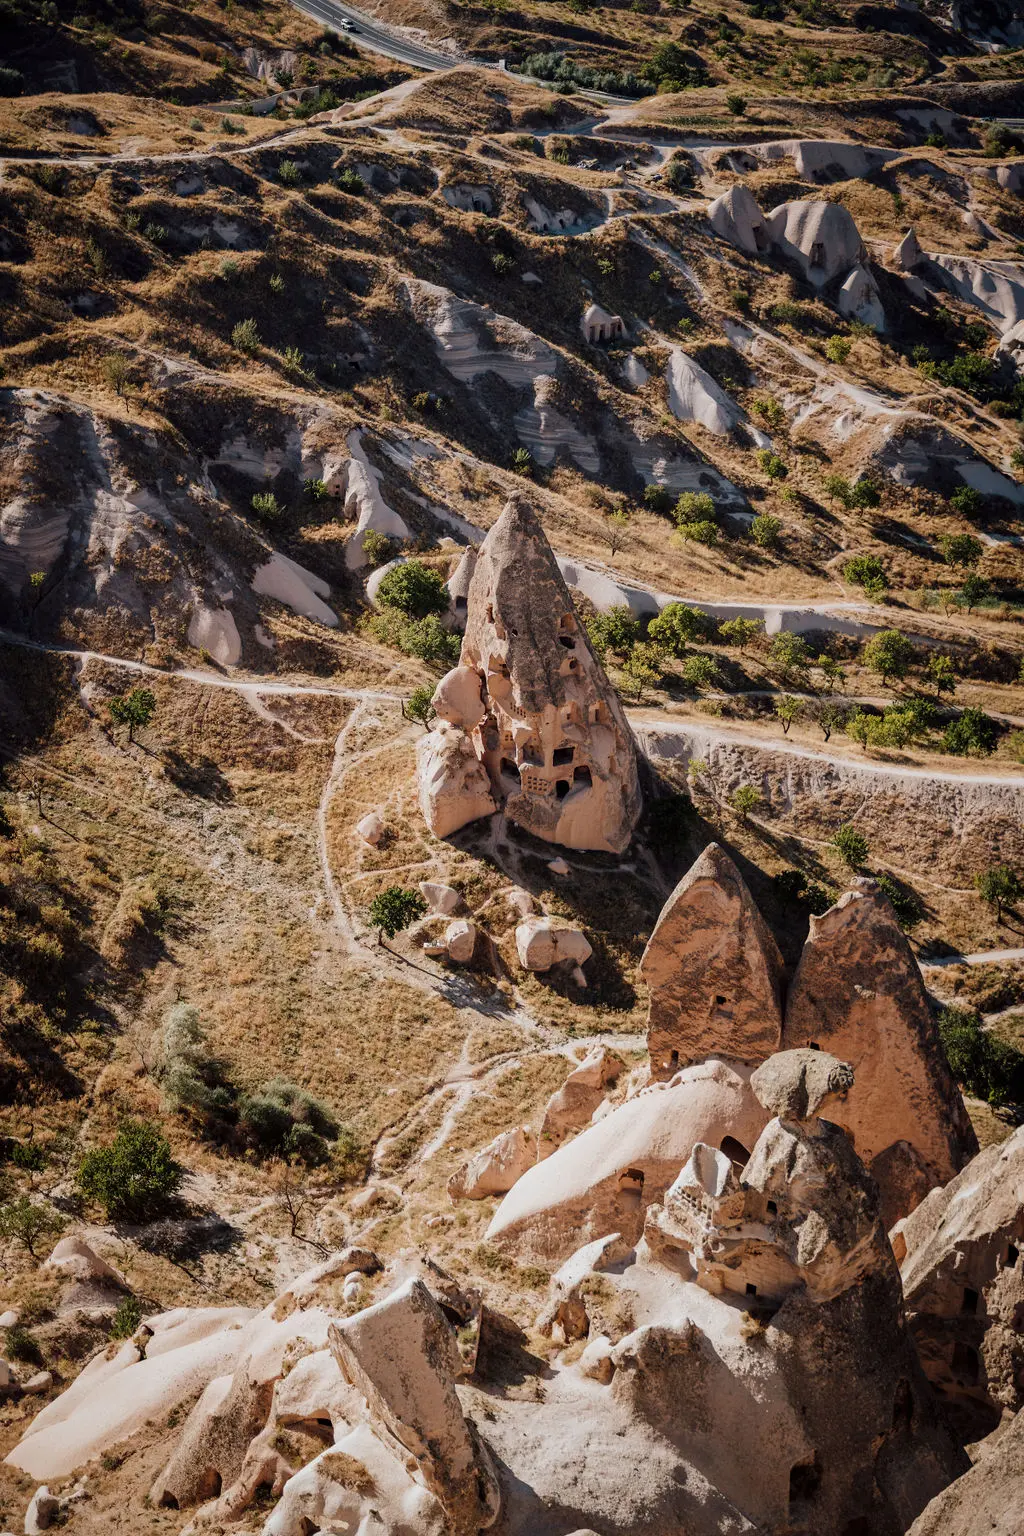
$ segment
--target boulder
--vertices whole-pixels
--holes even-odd
[[[708,215],[712,230],[722,238],[748,254],[755,255],[768,251],[771,241],[765,217],[749,189],[740,182],[709,204]]]
[[[37,1395],[42,1394],[50,1390],[54,1383],[54,1374],[46,1369],[36,1373],[27,1379],[22,1385],[23,1392],[30,1395]]]
[[[810,929],[788,997],[782,1035],[783,1049],[803,1047],[826,1050],[851,1065],[856,1079],[844,1102],[833,1105],[832,1117],[851,1134],[859,1155],[880,1184],[887,1226],[907,1214],[931,1188],[952,1178],[977,1149],[977,1141],[941,1048],[917,962],[887,900],[873,881],[859,879],[826,914],[810,919]]]
[[[696,361],[683,351],[674,349],[670,355],[666,375],[669,407],[673,415],[681,421],[698,424],[715,436],[728,436],[743,418],[742,410],[706,371]]]
[[[590,1339],[578,1361],[578,1369],[583,1376],[605,1385],[610,1382],[614,1373],[614,1365],[612,1359],[613,1346],[608,1336],[602,1333]]]
[[[35,1536],[51,1527],[57,1519],[60,1512],[60,1502],[45,1484],[36,1489],[27,1508],[24,1521],[25,1536]]]
[[[861,263],[853,268],[840,288],[838,300],[838,308],[841,315],[870,326],[879,333],[886,329],[886,317],[876,281],[868,269]]]
[[[581,966],[592,955],[592,947],[580,930],[546,916],[535,916],[522,921],[515,930],[517,952],[523,969],[543,973],[565,960]]]
[[[1005,1142],[987,1147],[947,1184],[932,1191],[913,1212],[894,1226],[890,1237],[901,1271],[909,1323],[926,1373],[963,1439],[977,1440],[990,1433],[1004,1416],[1024,1410],[1024,1127],[1020,1126]]]
[[[647,1205],[659,1200],[686,1162],[696,1142],[725,1147],[728,1155],[745,1161],[768,1116],[750,1090],[748,1069],[711,1059],[681,1072],[671,1084],[655,1084],[619,1105],[522,1175],[497,1209],[486,1236],[504,1250],[543,1261],[562,1261],[583,1244],[617,1231],[628,1248],[640,1239]]]
[[[765,221],[773,248],[798,267],[806,279],[816,286],[822,286],[864,260],[865,250],[852,215],[842,204],[817,201],[796,201],[781,204],[767,215]]]
[[[459,964],[467,964],[472,961],[477,939],[478,931],[475,924],[465,919],[458,919],[448,924],[444,937],[447,954],[450,960]]]
[[[733,861],[718,844],[709,844],[676,887],[661,912],[641,959],[641,974],[650,992],[648,1039],[652,1077],[667,1080],[685,1066],[713,1055],[757,1064],[778,1048],[781,1021],[780,986],[783,966],[779,951]]]
[[[472,667],[459,665],[448,672],[439,682],[432,698],[432,704],[438,718],[471,732],[482,720],[485,712],[481,696],[481,683],[479,673]]]
[[[598,1045],[593,1047],[562,1085],[550,1098],[545,1109],[539,1140],[540,1156],[547,1157],[570,1132],[578,1130],[589,1124],[596,1108],[602,1103],[607,1091],[625,1070],[625,1064],[615,1052],[604,1046]]]
[[[435,836],[443,838],[471,822],[494,813],[497,807],[486,770],[478,758],[471,737],[459,727],[443,721],[437,728],[421,737],[417,745],[417,772],[420,810],[429,829]]]
[[[537,1140],[527,1127],[521,1126],[501,1133],[489,1144],[475,1153],[448,1181],[447,1191],[451,1200],[466,1199],[475,1200],[506,1193],[528,1169],[535,1164],[537,1157]]]
[[[416,1466],[426,1486],[444,1508],[451,1536],[470,1536],[495,1524],[500,1510],[500,1495],[488,1454],[464,1415],[453,1383],[461,1372],[461,1362],[452,1329],[422,1281],[413,1278],[380,1302],[331,1327],[328,1340],[343,1377],[365,1397],[371,1425],[398,1442]]]
[[[569,875],[571,871],[570,866],[564,858],[559,857],[547,863],[547,869],[557,877],[563,877]]]
[[[523,888],[516,887],[506,893],[506,898],[510,906],[523,918],[533,915],[536,910],[536,904],[531,894]]]
[[[906,272],[912,271],[924,260],[924,255],[912,227],[895,248],[892,255],[892,262],[895,267]]]
[[[367,814],[356,824],[357,835],[370,846],[376,846],[384,835],[385,825],[379,813],[375,811]]]
[[[419,890],[431,912],[447,916],[457,911],[462,902],[461,893],[449,885],[434,882],[424,881],[419,883]]]
[[[820,1050],[794,1049],[775,1054],[754,1071],[749,1082],[755,1096],[769,1114],[786,1120],[803,1121],[818,1117],[823,1107],[831,1107],[833,1102],[845,1098],[854,1084],[854,1074],[849,1065]]]
[[[981,1446],[973,1466],[932,1499],[910,1528],[906,1536],[1021,1536],[1021,1491],[1024,1486],[1024,1411],[1020,1411],[991,1444]]]
[[[57,1271],[63,1278],[86,1284],[95,1284],[121,1290],[130,1289],[124,1276],[96,1254],[92,1248],[79,1236],[69,1235],[60,1239],[51,1252],[43,1267],[47,1270]]]

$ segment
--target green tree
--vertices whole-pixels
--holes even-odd
[[[788,476],[788,468],[780,456],[767,449],[758,450],[756,457],[763,472],[772,480],[782,480]]]
[[[741,785],[730,795],[730,804],[745,824],[752,812],[762,804],[762,797],[756,788],[751,785]]]
[[[987,579],[975,574],[970,574],[965,579],[961,588],[961,596],[968,613],[972,611],[975,606],[989,596],[992,590],[991,584]]]
[[[971,534],[944,535],[939,541],[945,563],[952,568],[961,567],[973,568],[978,564],[984,552],[984,547],[980,541]]]
[[[713,621],[700,609],[681,603],[669,603],[651,622],[648,629],[648,638],[673,656],[680,657],[684,655],[689,643],[709,639],[715,627]]]
[[[783,681],[788,682],[796,678],[803,680],[811,659],[807,642],[800,636],[790,631],[783,630],[773,636],[769,647],[768,658],[769,671]]]
[[[269,490],[252,494],[250,505],[252,510],[261,521],[271,522],[276,520],[281,516],[283,509],[275,494]]]
[[[741,617],[737,617],[720,623],[719,636],[726,643],[737,646],[744,654],[753,640],[763,629],[763,621]]]
[[[658,515],[666,515],[673,509],[673,500],[669,491],[662,485],[652,484],[645,487],[643,495],[644,506],[649,511]]]
[[[720,531],[716,523],[706,520],[699,520],[690,522],[680,523],[677,528],[676,537],[684,541],[691,541],[710,547],[718,543]]]
[[[874,555],[854,556],[845,562],[842,568],[843,578],[853,584],[858,584],[869,594],[886,590],[888,581],[881,559]]]
[[[839,827],[831,840],[831,845],[850,869],[857,870],[863,866],[869,856],[869,846],[866,837],[847,822]]]
[[[792,724],[802,712],[803,704],[801,700],[791,695],[784,694],[774,699],[774,711],[782,726],[784,735],[787,735]]]
[[[585,626],[592,646],[596,654],[603,659],[609,651],[621,656],[627,656],[641,638],[643,628],[628,606],[623,604],[615,606],[606,612],[592,615],[586,619]]]
[[[372,568],[377,568],[381,565],[385,564],[391,559],[394,547],[390,539],[376,530],[367,528],[361,537],[361,545],[363,554]]]
[[[1009,865],[999,864],[977,875],[974,882],[976,888],[984,901],[996,911],[997,919],[1001,920],[1005,909],[1014,907],[1024,893],[1024,888],[1016,873]]]
[[[38,1203],[23,1194],[0,1207],[0,1237],[18,1242],[34,1258],[38,1258],[37,1247],[48,1238],[56,1238],[65,1226],[65,1218],[49,1204]]]
[[[949,499],[950,505],[956,512],[965,517],[975,516],[981,511],[983,503],[982,495],[975,488],[968,486],[963,486],[952,493]]]
[[[718,668],[713,658],[703,654],[696,654],[686,659],[681,669],[681,674],[683,682],[697,691],[710,687],[718,680],[719,674]]]
[[[820,653],[813,664],[821,671],[824,684],[830,694],[837,685],[842,686],[846,681],[846,673],[840,662],[826,653]]]
[[[871,742],[872,736],[872,728],[875,718],[858,708],[854,710],[848,718],[845,725],[846,734],[859,743],[865,751]]]
[[[845,507],[850,507],[852,489],[850,481],[844,476],[838,473],[831,473],[824,478],[823,484],[825,492],[832,504],[838,501]]]
[[[435,714],[432,699],[434,690],[428,685],[423,685],[413,690],[403,704],[402,709],[403,715],[409,719],[416,721],[428,728]]]
[[[970,1093],[997,1106],[1009,1102],[1019,1102],[1024,1096],[1024,1056],[984,1028],[981,1018],[972,1010],[951,1005],[941,1008],[937,1020],[939,1037],[953,1076]]]
[[[751,538],[758,546],[765,549],[775,549],[779,543],[783,526],[780,520],[769,514],[760,514],[753,518],[750,527]]]
[[[937,699],[944,692],[955,693],[957,682],[956,671],[952,658],[947,655],[933,653],[928,660],[926,671],[929,680],[935,688]]]
[[[816,715],[816,722],[823,733],[823,741],[828,742],[833,731],[842,728],[846,720],[846,712],[841,705],[831,702],[825,702],[818,709]]]
[[[610,553],[613,557],[624,545],[630,528],[630,519],[629,512],[624,508],[620,507],[609,513],[604,528],[604,537],[609,546]]]
[[[397,609],[411,618],[422,619],[431,614],[441,614],[447,611],[450,599],[444,578],[440,572],[415,560],[409,560],[391,569],[384,575],[377,588],[376,599],[379,605]]]
[[[112,386],[119,397],[123,397],[129,388],[131,372],[129,360],[125,354],[118,352],[112,352],[105,357],[102,364],[102,372],[107,382]]]
[[[913,643],[897,629],[882,630],[872,637],[864,647],[863,659],[866,666],[878,673],[884,686],[892,679],[901,679],[905,677],[914,659],[915,653]]]
[[[834,334],[827,339],[825,346],[825,354],[829,362],[840,365],[846,362],[853,345],[851,340],[838,334]]]
[[[972,707],[962,710],[959,716],[947,726],[942,739],[942,749],[952,755],[967,756],[974,754],[987,756],[994,751],[999,733],[997,723],[979,709]]]
[[[681,494],[677,500],[673,509],[672,516],[677,525],[702,520],[714,520],[715,514],[714,501],[708,493],[688,491]]]
[[[135,687],[124,695],[112,697],[107,705],[111,718],[115,725],[128,725],[128,742],[134,741],[134,730],[147,727],[155,714],[157,703],[155,696],[151,690],[141,687]]]
[[[169,1143],[155,1126],[138,1120],[126,1120],[120,1125],[112,1144],[91,1150],[82,1160],[78,1172],[78,1186],[84,1198],[103,1207],[109,1219],[142,1222],[152,1220],[163,1213],[183,1182],[185,1171],[175,1160]]]
[[[393,938],[421,917],[427,910],[427,904],[418,892],[396,885],[387,888],[374,897],[368,909],[369,924],[378,931],[378,944],[383,944],[384,937]]]
[[[647,642],[641,642],[634,646],[623,664],[622,673],[627,691],[632,693],[637,703],[641,701],[644,693],[647,689],[656,686],[661,680],[664,668],[664,654],[658,645]]]

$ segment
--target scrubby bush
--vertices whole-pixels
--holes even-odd
[[[998,724],[980,709],[972,707],[963,710],[958,717],[947,726],[942,739],[942,749],[953,755],[990,755],[995,749],[999,733]]]
[[[827,339],[825,346],[825,354],[828,360],[834,364],[841,365],[846,362],[853,345],[851,339],[835,334]]]
[[[409,560],[388,571],[379,583],[376,596],[378,604],[384,607],[396,609],[410,618],[421,619],[431,614],[445,613],[449,606],[449,596],[444,578],[440,572],[415,560]]]
[[[150,689],[135,687],[125,694],[113,697],[106,702],[111,719],[115,725],[128,726],[128,741],[133,742],[136,729],[143,729],[149,725],[155,713],[157,705],[156,697]]]
[[[235,324],[232,330],[232,342],[236,349],[249,356],[254,355],[260,347],[261,341],[256,321],[250,317]]]
[[[952,568],[963,567],[973,568],[978,564],[984,552],[984,547],[978,539],[969,534],[944,535],[939,541],[945,563]]]
[[[649,639],[671,655],[679,657],[684,656],[688,643],[713,639],[718,626],[713,617],[694,607],[680,603],[671,603],[666,605],[650,623],[648,633]]]
[[[913,889],[887,872],[883,871],[875,876],[876,882],[888,899],[901,928],[909,930],[916,926],[924,917],[924,909],[920,898]]]
[[[438,664],[447,669],[457,664],[461,648],[461,637],[444,627],[439,616],[433,613],[421,619],[411,619],[395,608],[386,608],[369,620],[368,629],[377,640],[430,664]]]
[[[362,177],[353,168],[345,167],[338,173],[337,184],[340,190],[350,195],[357,196],[363,195],[366,190],[366,185]]]
[[[854,870],[861,868],[869,856],[869,847],[866,837],[847,822],[841,825],[830,841],[832,846],[847,866]]]
[[[981,1018],[973,1010],[947,1005],[940,1010],[937,1021],[940,1040],[953,1076],[967,1091],[992,1104],[1019,1103],[1024,1099],[1024,1055],[984,1029]]]
[[[66,1225],[65,1218],[49,1204],[35,1201],[23,1194],[0,1207],[0,1239],[16,1241],[34,1258],[38,1258],[37,1248],[49,1239],[55,1239]]]
[[[750,533],[753,540],[759,547],[766,549],[775,549],[779,542],[782,531],[782,524],[780,520],[769,514],[759,514],[753,518],[750,527]]]
[[[752,812],[762,804],[762,798],[758,790],[753,785],[741,785],[730,795],[729,802],[731,806],[745,823]]]
[[[734,93],[729,93],[726,97],[726,106],[728,111],[735,116],[743,116],[747,108],[747,99],[741,95]]]
[[[653,484],[645,487],[643,495],[644,506],[649,511],[658,515],[665,515],[672,511],[674,503],[671,494],[664,486]]]
[[[763,472],[772,480],[780,480],[788,477],[788,469],[781,457],[770,450],[762,449],[757,452],[757,460]]]
[[[91,1151],[82,1159],[78,1172],[78,1185],[83,1198],[103,1207],[109,1219],[144,1222],[162,1215],[184,1180],[184,1170],[175,1160],[168,1142],[155,1126],[136,1120],[125,1120],[121,1125],[112,1143]]]
[[[276,1077],[252,1092],[241,1096],[238,1102],[238,1130],[251,1149],[261,1156],[295,1157],[310,1166],[320,1166],[330,1160],[331,1144],[338,1138],[339,1124],[327,1106],[304,1089],[284,1078]]]
[[[802,871],[790,868],[775,876],[774,883],[779,893],[784,899],[800,903],[813,915],[822,915],[832,905],[833,899],[832,894],[824,887],[814,882],[810,882]]]
[[[278,168],[278,179],[284,186],[297,186],[301,181],[302,177],[300,169],[295,161],[287,159],[281,162]]]
[[[373,529],[366,529],[361,538],[362,551],[371,567],[376,568],[388,562],[393,555],[394,545],[389,538],[378,531]]]
[[[1024,886],[1017,874],[1009,865],[1000,864],[980,873],[975,877],[974,884],[983,900],[996,911],[997,917],[1001,918],[1006,908],[1014,908],[1024,894]]]
[[[681,494],[675,504],[672,514],[677,525],[702,520],[715,520],[715,507],[713,499],[708,493],[688,491]]]
[[[626,657],[642,637],[642,627],[627,605],[616,605],[607,612],[594,614],[585,619],[585,627],[595,653],[602,659],[610,652]]]
[[[719,539],[719,529],[716,523],[705,520],[678,523],[677,536],[680,540],[696,542],[709,547],[716,545]]]
[[[283,509],[276,496],[272,491],[255,493],[252,497],[250,504],[252,510],[260,520],[269,522],[274,521],[281,516]]]
[[[684,683],[695,690],[710,687],[719,679],[719,669],[713,658],[703,654],[688,656],[681,669],[681,676]]]
[[[142,1305],[135,1295],[126,1295],[117,1306],[111,1319],[110,1336],[114,1340],[132,1337],[139,1327],[142,1320]]]

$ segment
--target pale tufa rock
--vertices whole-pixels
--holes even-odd
[[[550,1098],[545,1109],[539,1139],[541,1156],[548,1156],[568,1133],[581,1129],[588,1124],[607,1092],[625,1070],[625,1064],[615,1052],[604,1046],[598,1045],[593,1047],[562,1085]]]
[[[524,969],[542,974],[563,961],[571,961],[577,966],[583,965],[592,953],[592,947],[580,930],[546,916],[536,916],[526,919],[516,927],[515,934],[518,957]]]
[[[385,826],[382,818],[378,812],[374,811],[364,816],[356,825],[356,834],[367,844],[374,847],[380,842],[385,830]]]
[[[857,264],[850,272],[840,289],[838,299],[838,310],[841,315],[871,326],[877,332],[884,332],[887,327],[885,313],[877,283],[868,269],[862,264]]]
[[[442,883],[422,881],[418,888],[432,913],[449,916],[455,913],[462,903],[461,894],[454,888]]]
[[[755,255],[768,251],[771,241],[765,217],[749,189],[740,182],[709,204],[708,216],[712,228],[717,235],[748,254]]]
[[[449,959],[457,964],[467,964],[472,960],[476,945],[478,931],[476,925],[467,919],[457,919],[447,926],[444,937],[446,951]]]
[[[498,809],[487,773],[476,754],[472,738],[458,726],[442,721],[437,728],[420,738],[417,744],[417,770],[420,810],[429,829],[437,837],[446,837],[470,822],[492,814]]]
[[[641,974],[650,991],[648,1038],[652,1077],[668,1080],[682,1067],[714,1055],[756,1064],[777,1049],[781,1025],[781,955],[734,863],[719,845],[710,843],[676,887],[661,912],[641,959]]]
[[[913,271],[925,257],[912,226],[894,249],[892,255],[892,263],[897,269],[908,272]]]
[[[27,1508],[24,1521],[25,1536],[35,1536],[53,1526],[60,1513],[60,1500],[51,1493],[49,1487],[45,1484],[36,1489]]]
[[[565,859],[560,857],[551,861],[546,865],[550,873],[560,877],[569,875],[571,872],[571,868]]]
[[[797,265],[806,279],[816,286],[822,286],[864,260],[865,249],[853,217],[842,204],[822,201],[795,201],[781,204],[766,216],[765,221],[773,248],[780,254]]]
[[[537,1139],[526,1126],[519,1126],[501,1133],[489,1144],[472,1155],[469,1159],[448,1181],[447,1190],[450,1199],[481,1199],[507,1192],[526,1171],[535,1164],[537,1157]]]

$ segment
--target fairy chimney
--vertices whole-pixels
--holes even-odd
[[[482,716],[462,715],[457,722],[471,737],[474,752],[487,771],[494,797],[509,819],[539,837],[568,847],[621,853],[628,845],[642,805],[633,738],[618,700],[590,646],[543,530],[525,498],[512,497],[479,551],[469,591],[466,627],[458,673],[460,680],[473,673],[479,681]],[[438,686],[435,703],[452,693],[451,674]]]
[[[945,1061],[917,963],[885,897],[873,881],[860,879],[823,916],[811,918],[810,929],[788,997],[782,1036],[782,1049],[801,1047],[825,1050],[852,1064],[856,1085],[830,1116],[851,1135],[859,1156],[879,1184],[887,1226],[910,1212],[930,1189],[951,1179],[978,1148],[960,1093]]]
[[[641,973],[650,991],[648,1038],[652,1078],[668,1079],[685,1066],[714,1055],[757,1064],[778,1049],[781,1024],[780,986],[783,964],[779,951],[734,863],[718,844],[710,844],[694,863],[667,900],[641,959]]]

